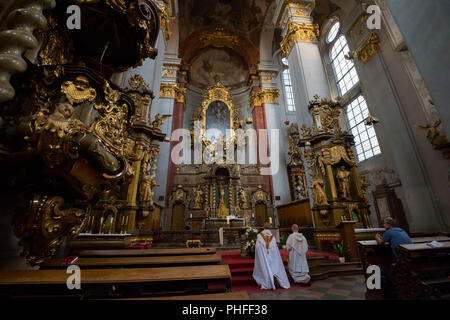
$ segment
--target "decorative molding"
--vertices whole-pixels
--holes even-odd
[[[376,33],[371,33],[367,39],[363,42],[359,48],[352,52],[352,56],[356,59],[362,61],[363,63],[367,63],[375,54],[381,50],[381,48],[378,34]]]
[[[318,40],[319,32],[319,28],[317,24],[311,24],[291,22],[288,30],[283,40],[281,41],[280,45],[284,56],[288,56],[294,44],[299,41],[312,42],[316,43]]]
[[[262,81],[266,83],[269,83],[276,79],[278,72],[276,71],[260,71],[259,73],[259,77],[260,75]]]
[[[173,84],[161,83],[160,90],[160,98],[167,98],[174,99],[179,103],[183,103],[183,105],[186,101],[185,94],[186,96],[186,88],[179,88],[177,84]]]

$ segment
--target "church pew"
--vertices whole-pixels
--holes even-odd
[[[209,265],[207,266],[193,266],[158,268],[97,269],[81,270],[81,290],[68,290],[66,283],[69,276],[65,270],[8,270],[0,271],[0,296],[7,297],[39,297],[48,296],[65,298],[64,296],[70,297],[77,296],[87,298],[91,297],[104,298],[109,296],[122,297],[136,297],[148,295],[157,292],[175,292],[179,294],[185,294],[191,292],[205,293],[211,291],[231,291],[231,275],[228,265]]]
[[[190,265],[219,264],[222,260],[220,255],[216,254],[209,254],[205,255],[170,256],[154,256],[132,257],[82,257],[77,259],[73,264],[78,266],[82,269],[86,268],[90,269],[95,268],[121,267],[122,268],[145,267],[158,267],[165,266]],[[66,268],[69,264],[65,262],[65,258],[55,258],[43,263],[40,267],[41,270],[47,269]]]
[[[379,245],[377,244],[376,240],[369,240],[365,241],[358,241],[361,262],[366,280],[372,274],[367,274],[366,269],[371,265],[384,266],[387,270],[391,270],[392,264],[396,262],[396,259],[389,244]],[[421,244],[429,248],[431,248],[425,244],[434,240],[445,243],[450,241],[450,237],[419,237],[411,239],[414,244]],[[366,290],[366,300],[377,300],[384,299],[384,295],[382,290],[375,289],[371,290]]]
[[[433,248],[424,243],[418,243],[398,246],[397,251],[399,255],[399,261],[394,265],[393,272],[393,282],[399,299],[437,299],[450,295],[450,242],[440,242],[444,245],[440,248]]]
[[[154,249],[149,249],[109,250],[83,250],[75,251],[71,254],[75,256],[86,257],[116,257],[139,256],[161,256],[184,255],[193,255],[216,254],[216,248],[184,248],[168,249],[156,248]]]
[[[216,293],[206,294],[191,295],[177,296],[170,296],[148,297],[140,298],[132,299],[134,298],[128,299],[119,299],[122,300],[222,300],[226,301],[241,300],[250,300],[247,291],[239,291],[237,292]]]

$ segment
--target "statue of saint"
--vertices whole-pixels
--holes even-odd
[[[323,205],[328,205],[327,197],[324,188],[324,181],[319,177],[315,177],[312,182],[312,184],[311,188],[313,192],[314,196],[314,201],[316,206]]]
[[[227,208],[224,202],[224,196],[225,192],[223,186],[220,186],[220,192],[219,209],[219,218],[224,218],[227,216],[228,212]]]
[[[153,193],[152,189],[156,186],[156,184],[155,180],[152,176],[147,173],[145,174],[144,174],[142,179],[141,182],[139,191],[141,204],[148,204],[153,205],[152,197]]]
[[[203,200],[204,202],[203,195],[204,193],[200,186],[200,185],[195,189],[194,190],[194,208],[197,209],[202,209],[203,207]]]
[[[351,172],[347,171],[344,166],[341,166],[338,170],[337,174],[337,178],[342,196],[344,198],[348,199],[350,196],[350,178]]]
[[[239,192],[240,208],[243,209],[248,208],[248,203],[247,196],[244,189],[242,188],[240,188]]]

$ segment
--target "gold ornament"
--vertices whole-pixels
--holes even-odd
[[[89,80],[83,76],[78,76],[75,81],[68,81],[64,82],[61,86],[61,92],[66,95],[67,99],[69,100],[71,104],[78,104],[87,101],[92,102],[96,98],[97,94],[95,89],[89,86]]]

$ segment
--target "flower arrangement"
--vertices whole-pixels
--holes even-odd
[[[340,257],[344,257],[345,256],[345,252],[344,241],[341,241],[341,243],[333,243],[333,249],[336,254]]]
[[[245,233],[245,240],[244,247],[243,247],[251,257],[254,255],[256,242],[257,240],[258,230],[253,228],[248,228],[246,232]]]

